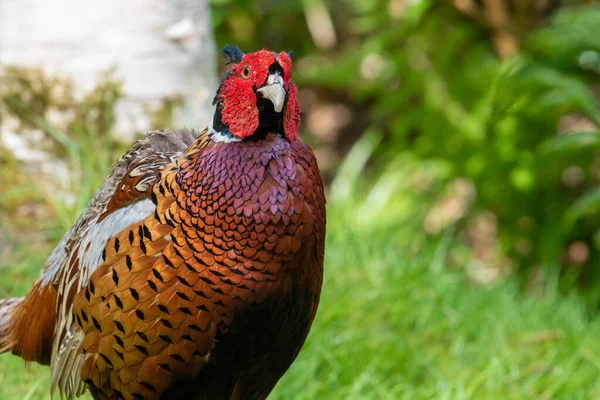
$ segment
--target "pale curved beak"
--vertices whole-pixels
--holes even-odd
[[[282,111],[285,101],[286,96],[286,92],[283,86],[282,81],[278,74],[269,76],[267,83],[267,85],[257,90],[257,92],[261,93],[263,98],[267,99],[271,101],[274,107],[275,112],[279,113]]]

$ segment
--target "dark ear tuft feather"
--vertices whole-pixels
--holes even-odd
[[[290,51],[286,52],[290,58],[292,58],[293,52],[294,51]]]
[[[239,63],[244,55],[244,54],[239,47],[228,44],[223,47],[221,52],[223,56],[229,60],[234,63]]]

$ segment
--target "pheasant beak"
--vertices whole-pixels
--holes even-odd
[[[275,112],[279,113],[282,111],[286,97],[286,92],[283,86],[283,80],[278,71],[269,75],[266,84],[256,91],[263,98],[267,99],[272,102]]]

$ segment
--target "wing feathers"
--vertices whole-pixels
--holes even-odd
[[[107,243],[121,231],[145,218],[155,212],[155,206],[149,197],[153,186],[160,177],[162,169],[175,158],[181,156],[198,135],[195,131],[156,131],[148,133],[143,139],[136,142],[114,165],[110,174],[90,202],[78,220],[63,238],[48,260],[38,280],[41,285],[54,284],[58,291],[57,308],[57,315],[52,346],[52,392],[58,389],[60,396],[69,399],[80,396],[85,391],[86,385],[81,378],[81,369],[86,357],[79,351],[83,338],[83,333],[75,330],[71,303],[74,295],[85,288],[91,275],[107,256]]]

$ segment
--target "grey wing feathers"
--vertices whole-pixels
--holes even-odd
[[[87,226],[93,218],[102,213],[115,191],[116,187],[132,164],[153,153],[162,152],[184,152],[194,141],[198,135],[196,131],[188,130],[173,131],[169,130],[149,131],[146,136],[134,143],[127,152],[114,163],[110,173],[88,204],[88,206],[83,212],[70,230],[65,234],[48,259],[44,268],[40,274],[39,280],[45,283],[52,281],[56,285],[57,273],[70,252],[74,243],[78,243]]]
[[[53,284],[57,289],[57,320],[55,324],[55,333],[52,349],[52,393],[57,387],[61,397],[69,399],[80,396],[85,390],[85,385],[81,380],[79,374],[83,358],[77,355],[77,351],[83,337],[80,333],[75,331],[72,321],[71,308],[66,295],[73,286],[80,288],[87,283],[89,276],[100,262],[93,258],[102,252],[97,250],[108,240],[107,235],[111,235],[123,228],[118,224],[127,224],[129,220],[140,219],[152,212],[154,208],[153,204],[147,200],[130,205],[115,213],[114,218],[99,222],[99,216],[103,213],[121,180],[133,164],[155,153],[182,153],[197,139],[198,133],[190,130],[181,131],[153,131],[133,144],[129,150],[113,165],[109,175],[90,201],[87,207],[72,227],[64,236],[49,258],[38,279],[43,284]],[[79,262],[73,263],[75,249],[79,246],[95,250],[77,256]],[[79,265],[77,270],[71,270],[73,264]]]

